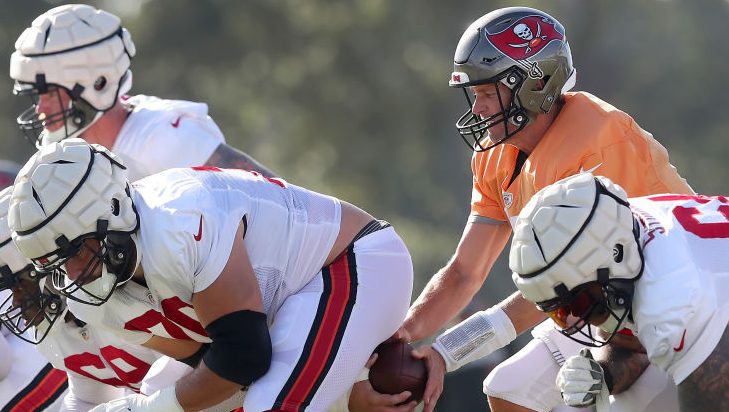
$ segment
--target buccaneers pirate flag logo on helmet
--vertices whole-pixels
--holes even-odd
[[[557,31],[556,22],[546,17],[534,15],[535,16],[526,16],[514,21],[505,29],[497,33],[485,33],[487,40],[503,53],[516,61],[525,68],[531,78],[541,78],[545,75],[535,62],[531,62],[528,58],[535,55],[553,40],[564,41],[564,34]]]

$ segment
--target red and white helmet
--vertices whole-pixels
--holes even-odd
[[[130,67],[131,58],[135,55],[135,46],[128,31],[122,27],[119,17],[87,5],[71,4],[54,8],[37,17],[22,33],[15,43],[15,50],[10,59],[10,76],[15,82],[14,92],[18,95],[30,95],[34,104],[17,118],[18,127],[37,145],[56,142],[62,139],[79,135],[116,104],[118,97],[130,90],[132,78]],[[71,98],[57,113],[37,113],[38,96],[53,92],[61,102],[60,89]]]
[[[509,7],[492,11],[473,22],[462,35],[454,55],[454,68],[449,81],[450,86],[464,89],[468,107],[455,125],[468,146],[477,151],[485,151],[501,143],[521,130],[539,114],[549,112],[561,94],[571,89],[576,82],[576,71],[572,63],[572,58],[564,27],[554,18],[539,10],[526,7]],[[510,104],[505,104],[503,96],[499,95],[501,111],[486,118],[472,113],[472,103],[467,88],[472,86],[498,83],[505,85],[511,92]],[[505,136],[487,146],[483,146],[483,139],[490,128],[499,123],[511,124],[510,131],[504,126]]]

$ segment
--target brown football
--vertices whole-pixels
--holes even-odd
[[[377,360],[371,368],[369,374],[370,383],[377,392],[388,394],[398,394],[404,391],[410,391],[412,395],[405,403],[414,400],[421,402],[427,380],[427,369],[424,360],[411,357],[412,346],[407,343],[398,341],[399,342],[389,342],[380,344],[375,350],[378,355]]]

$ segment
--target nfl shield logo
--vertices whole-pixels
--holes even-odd
[[[510,208],[512,204],[513,200],[513,194],[509,192],[502,192],[502,195],[504,203],[506,208]]]

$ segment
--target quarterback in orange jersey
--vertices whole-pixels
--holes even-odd
[[[647,132],[641,129],[629,115],[585,92],[567,93],[575,84],[576,72],[563,26],[548,14],[531,8],[512,7],[493,11],[476,20],[464,33],[456,49],[450,85],[464,90],[469,108],[458,120],[456,125],[463,139],[475,152],[472,159],[473,185],[471,213],[456,251],[447,264],[433,276],[410,309],[404,323],[394,337],[409,341],[422,339],[436,332],[459,313],[481,287],[512,233],[512,224],[522,208],[538,190],[565,177],[587,171],[608,177],[625,188],[630,196],[672,192],[687,194],[694,192],[669,162],[667,151]],[[510,343],[520,334],[545,320],[546,316],[517,292],[490,309],[475,314],[437,337],[433,344],[416,350],[415,355],[426,358],[430,373],[425,395],[425,412],[432,410],[442,390],[443,374],[490,353]],[[555,381],[560,366],[566,357],[577,354],[581,347],[555,331],[552,321],[546,321],[532,331],[535,338],[518,353],[495,368],[483,383],[492,411],[551,411],[565,406]],[[609,383],[613,396],[613,410],[650,410],[658,400],[668,399],[669,407],[661,406],[663,412],[677,408],[675,390],[665,374],[650,366],[645,353],[627,352],[626,347],[640,347],[634,336],[622,336],[598,355],[598,359],[621,359],[608,365]]]
[[[474,178],[471,209],[473,215],[501,221],[514,220],[523,207],[537,191],[561,178],[587,171],[619,181],[634,196],[677,191],[690,194],[691,189],[669,162],[667,151],[647,132],[639,127],[631,117],[609,104],[586,92],[562,94],[562,101],[556,109],[559,113],[531,152],[521,149],[518,144],[501,144],[491,150],[475,152],[471,163]],[[520,156],[526,159],[519,170]]]

